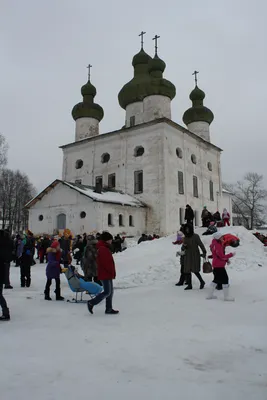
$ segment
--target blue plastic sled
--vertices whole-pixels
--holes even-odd
[[[103,289],[99,284],[92,282],[88,282],[83,279],[78,277],[74,272],[74,267],[70,266],[68,266],[66,271],[64,272],[68,282],[68,284],[72,292],[74,292],[76,296],[74,300],[72,301],[76,303],[79,302],[83,302],[83,298],[82,297],[84,292],[87,292],[91,298],[95,297],[97,294],[101,293]],[[82,293],[81,294],[80,300],[78,300],[78,293]]]

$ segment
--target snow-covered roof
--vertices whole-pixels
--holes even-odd
[[[68,186],[74,189],[80,193],[85,195],[95,201],[100,202],[109,203],[139,207],[144,207],[144,204],[132,196],[121,192],[104,190],[100,193],[95,192],[94,188],[87,186],[79,184],[75,184],[64,181],[63,183]]]
[[[124,193],[123,192],[113,191],[103,189],[101,193],[96,193],[94,188],[89,186],[58,180],[56,180],[29,202],[25,206],[25,208],[30,208],[39,201],[49,192],[56,186],[60,183],[67,186],[72,189],[87,197],[96,202],[109,203],[121,205],[125,205],[135,207],[145,207],[145,204],[140,201],[132,196]]]
[[[222,194],[223,193],[230,195],[233,195],[233,193],[223,188],[222,190]]]

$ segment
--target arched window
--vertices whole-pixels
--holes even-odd
[[[197,162],[196,156],[193,154],[191,156],[191,160],[193,164],[196,164]]]
[[[101,157],[101,162],[104,163],[108,163],[110,159],[110,154],[108,153],[104,153]]]
[[[124,226],[123,220],[123,216],[121,213],[119,216],[119,226]]]
[[[86,216],[86,212],[82,211],[80,214],[80,218],[84,219]]]
[[[108,226],[113,226],[113,218],[112,214],[108,214]]]
[[[43,221],[44,218],[43,215],[39,215],[38,219],[40,220],[38,221]]]
[[[209,171],[212,171],[212,163],[210,162],[208,162],[207,165]]]
[[[143,155],[144,153],[144,148],[141,146],[137,146],[134,151],[134,155],[135,157],[139,157]]]
[[[178,158],[182,159],[183,157],[183,153],[182,149],[178,147],[177,149],[176,147],[176,154]]]
[[[80,159],[76,161],[75,166],[76,169],[81,169],[83,166],[83,160]]]
[[[66,229],[66,214],[62,213],[57,216],[57,229],[62,230]]]
[[[132,227],[134,226],[133,216],[131,214],[129,217],[129,226]]]

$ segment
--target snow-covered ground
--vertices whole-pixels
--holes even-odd
[[[132,247],[125,252],[116,256],[117,271],[116,290],[113,305],[120,310],[120,316],[105,316],[103,303],[97,307],[93,316],[89,315],[85,304],[73,304],[65,302],[47,302],[43,300],[43,290],[45,282],[45,266],[38,265],[32,268],[32,288],[26,289],[19,288],[19,269],[13,267],[11,273],[14,290],[5,292],[11,311],[12,321],[0,324],[0,354],[1,358],[0,391],[2,400],[77,400],[85,398],[134,400],[139,399],[226,400],[267,399],[267,326],[266,317],[267,295],[266,287],[267,277],[267,257],[263,246],[249,231],[239,228],[224,228],[240,236],[241,244],[229,270],[232,294],[236,297],[235,303],[224,303],[220,291],[218,300],[209,301],[205,299],[208,290],[198,291],[198,282],[194,280],[194,290],[186,292],[180,287],[173,286],[179,276],[179,260],[175,256],[177,246],[172,245],[172,238],[164,238]],[[63,275],[62,280],[63,295],[67,298],[73,298]],[[207,285],[211,280],[213,275],[205,275]],[[205,245],[209,245],[211,237],[204,238]]]

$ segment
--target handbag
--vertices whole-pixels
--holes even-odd
[[[211,263],[209,261],[205,261],[203,264],[203,273],[209,274],[207,273],[212,273],[213,270],[212,267]]]

